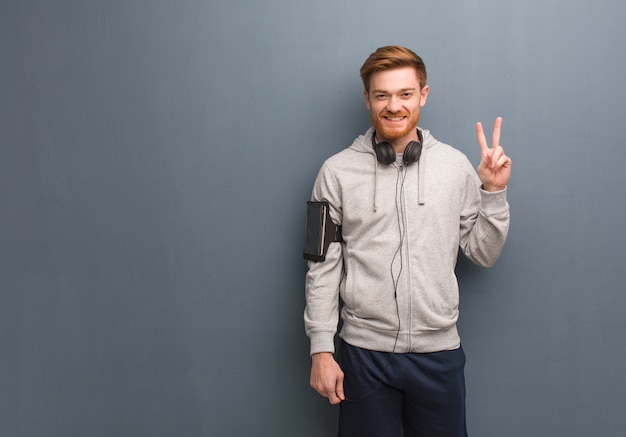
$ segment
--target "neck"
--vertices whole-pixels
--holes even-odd
[[[394,149],[397,154],[402,154],[405,150],[407,145],[412,141],[416,141],[421,143],[421,136],[415,128],[408,134],[400,138],[395,139],[391,139],[382,137],[376,131],[376,142],[386,142],[390,144]]]

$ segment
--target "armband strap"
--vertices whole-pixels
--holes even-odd
[[[330,217],[330,210],[328,202],[317,202],[309,201],[307,204],[307,217],[306,226],[305,247],[303,255],[305,259],[316,262],[324,261],[329,247],[332,242],[342,242],[341,226],[335,224]]]

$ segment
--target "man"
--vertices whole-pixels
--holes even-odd
[[[506,198],[506,188],[510,177],[511,161],[499,146],[502,118],[496,118],[491,147],[487,143],[481,124],[477,123],[476,130],[481,152],[478,176],[465,156],[457,150],[436,140],[429,132],[418,127],[421,108],[425,105],[429,91],[425,66],[420,57],[403,46],[381,47],[370,55],[361,69],[366,105],[370,112],[372,127],[356,139],[350,147],[328,159],[321,168],[313,189],[311,201],[326,203],[332,223],[341,226],[341,240],[329,244],[323,257],[310,262],[306,280],[305,328],[311,343],[311,386],[334,405],[340,403],[339,435],[351,437],[378,436],[466,436],[465,409],[464,355],[456,326],[459,300],[458,285],[454,272],[459,248],[476,264],[487,267],[492,266],[501,252],[509,227],[509,208]],[[342,324],[337,362],[334,357],[334,340],[340,313]]]

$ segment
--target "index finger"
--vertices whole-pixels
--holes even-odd
[[[344,378],[345,377],[341,376],[337,378],[336,387],[336,395],[339,399],[341,401],[345,400],[345,396],[343,384]]]
[[[484,152],[488,150],[488,146],[484,133],[483,127],[481,122],[477,122],[476,125],[476,132],[479,145],[481,149],[481,152]]]

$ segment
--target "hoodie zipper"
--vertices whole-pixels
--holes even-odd
[[[406,318],[407,342],[407,352],[411,352],[412,348],[411,339],[411,322],[412,306],[413,302],[411,290],[411,279],[409,249],[409,229],[408,224],[405,180],[407,175],[408,170],[404,164],[398,164],[397,168],[399,172],[401,181],[400,184],[399,196],[400,216],[402,221],[401,234],[401,257],[402,267],[405,278],[407,306]],[[401,328],[401,322],[399,328]]]

